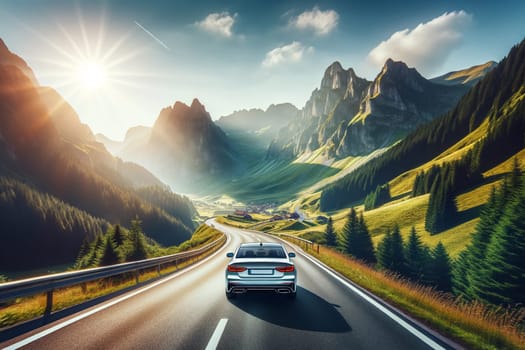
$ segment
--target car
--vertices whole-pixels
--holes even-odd
[[[227,253],[227,257],[232,259],[227,266],[225,273],[226,291],[226,297],[230,299],[240,294],[255,290],[262,290],[273,291],[280,294],[285,294],[294,299],[296,295],[297,272],[294,264],[291,259],[295,258],[295,253],[287,251],[282,244],[276,243],[267,243],[259,242],[257,243],[245,243],[240,245],[235,252],[231,252]]]

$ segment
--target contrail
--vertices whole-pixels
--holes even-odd
[[[134,21],[135,24],[147,34],[151,37],[157,42],[169,51],[170,51],[170,48],[163,42],[158,38],[151,32],[144,27],[139,23],[136,21]]]

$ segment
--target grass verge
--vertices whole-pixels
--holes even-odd
[[[137,281],[134,274],[127,273],[122,275],[110,277],[56,290],[53,293],[53,305],[52,312],[59,311],[88,301],[93,299],[111,294],[136,285]],[[42,316],[44,312],[46,304],[46,294],[39,294],[33,296],[20,298],[6,303],[0,304],[0,331],[4,328]],[[223,233],[206,225],[201,225],[194,233],[191,239],[175,247],[165,248],[172,254],[198,248],[217,239],[222,236],[225,237]],[[208,256],[221,247],[221,244],[214,249],[193,258],[178,262],[178,264],[167,264],[162,266],[160,270],[160,276],[156,268],[148,269],[140,271],[138,278],[138,283],[145,282],[174,272],[184,268]]]
[[[411,315],[430,327],[465,346],[474,349],[525,349],[525,331],[523,327],[525,320],[525,308],[493,308],[478,302],[466,303],[452,297],[452,295],[439,292],[431,288],[413,283],[388,272],[379,271],[332,249],[321,246],[319,252],[309,251],[310,254],[359,285]]]

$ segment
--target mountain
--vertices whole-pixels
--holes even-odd
[[[525,118],[525,40],[512,48],[508,55],[462,98],[453,109],[428,124],[421,127],[379,157],[369,162],[337,182],[325,188],[321,193],[320,204],[322,210],[331,210],[344,207],[361,200],[378,186],[385,184],[397,177],[413,180],[420,171],[424,171],[428,175],[431,165],[441,166],[444,170],[447,163],[452,174],[464,174],[458,178],[463,184],[463,188],[459,187],[456,192],[477,185],[468,179],[489,180],[483,173],[515,155],[525,147]],[[458,187],[453,181],[452,186]]]
[[[473,86],[480,80],[489,72],[497,66],[497,63],[493,61],[489,61],[480,65],[476,65],[463,70],[453,71],[437,77],[430,79],[431,82],[447,85],[468,84],[466,85]]]
[[[271,104],[266,110],[258,109],[243,110],[237,111],[227,116],[223,116],[216,121],[216,124],[227,133],[244,132],[261,139],[268,145],[271,140],[276,137],[279,130],[290,122],[298,114],[299,110],[293,105],[289,103],[284,103],[280,104]]]
[[[126,134],[124,140],[120,142],[113,140],[102,134],[94,135],[97,141],[104,144],[107,149],[114,155],[119,156],[125,156],[129,154],[133,154],[137,152],[148,143],[151,133],[152,128],[144,126],[137,126],[129,128]]]
[[[111,155],[106,149],[103,144],[97,141],[90,128],[85,124],[81,123],[80,119],[75,111],[69,103],[63,99],[61,95],[53,89],[48,87],[39,87],[38,89],[41,99],[46,106],[52,121],[60,136],[64,142],[70,145],[71,156],[77,159],[77,161],[85,166],[94,168],[98,173],[102,173],[107,177],[112,177],[115,181],[124,183],[127,185],[135,187],[148,186],[165,186],[160,180],[144,168],[136,164],[124,161]]]
[[[28,77],[33,85],[37,86],[38,82],[32,70],[22,58],[15,54],[10,51],[2,39],[0,39],[0,65],[11,65],[15,66],[22,71],[25,76]]]
[[[409,68],[404,62],[398,62],[388,59],[379,74],[368,88],[366,95],[361,102],[358,112],[347,125],[342,135],[336,152],[338,156],[367,154],[378,148],[390,145],[407,135],[410,131],[449,110],[468,89],[462,86],[444,86],[432,83],[420,75],[414,68]]]
[[[324,144],[337,129],[341,123],[343,123],[358,110],[360,101],[369,83],[364,79],[358,77],[352,69],[344,70],[339,62],[335,62],[326,69],[319,89],[315,89],[298,116],[291,121],[288,125],[280,130],[277,138],[273,141],[268,150],[269,157],[283,157],[293,158],[305,152],[312,151]]]
[[[22,68],[26,67],[15,58],[3,57],[2,62],[17,62],[17,65],[0,63],[0,185],[2,189],[0,199],[0,235],[2,242],[0,251],[2,269],[18,269],[73,262],[84,240],[91,240],[109,225],[119,223],[127,227],[131,220],[138,216],[146,233],[157,242],[167,245],[177,244],[190,237],[194,208],[187,198],[173,194],[144,168],[113,158],[95,138],[87,126],[81,124],[74,110],[53,90],[36,86]],[[137,190],[138,185],[149,185],[145,189]],[[1,55],[12,55],[9,51],[3,50]]]
[[[225,133],[212,120],[209,114],[198,99],[194,99],[190,106],[178,101],[173,106],[162,109],[153,127],[149,130],[145,128],[134,129],[129,131],[124,142],[124,146],[117,154],[125,159],[137,162],[153,172],[175,189],[186,191],[198,191],[203,182],[229,175],[235,168],[235,154]]]
[[[344,70],[339,62],[335,62],[326,69],[319,89],[315,90],[298,117],[279,132],[279,136],[269,147],[268,154],[270,158],[284,156],[294,158],[306,152],[310,152],[320,148],[330,157],[343,158],[349,156],[366,155],[379,148],[391,145],[402,138],[416,127],[429,121],[451,108],[468,88],[464,86],[446,86],[433,83],[425,79],[414,68],[409,68],[402,62],[395,62],[389,59],[373,82],[358,77],[352,69]]]

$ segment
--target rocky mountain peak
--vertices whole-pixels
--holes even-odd
[[[333,90],[345,88],[347,84],[347,72],[342,68],[341,64],[337,61],[333,62],[325,71],[323,78],[321,82],[321,89],[329,89]]]
[[[11,52],[3,40],[0,37],[0,64],[5,65],[14,65],[24,73],[31,81],[34,86],[39,86],[38,82],[32,70],[22,58],[15,54]]]
[[[9,50],[4,41],[0,38],[0,55],[4,53],[5,52],[9,52]]]
[[[194,98],[193,100],[190,108],[195,111],[201,111],[205,112],[205,107],[200,102],[197,98]]]

